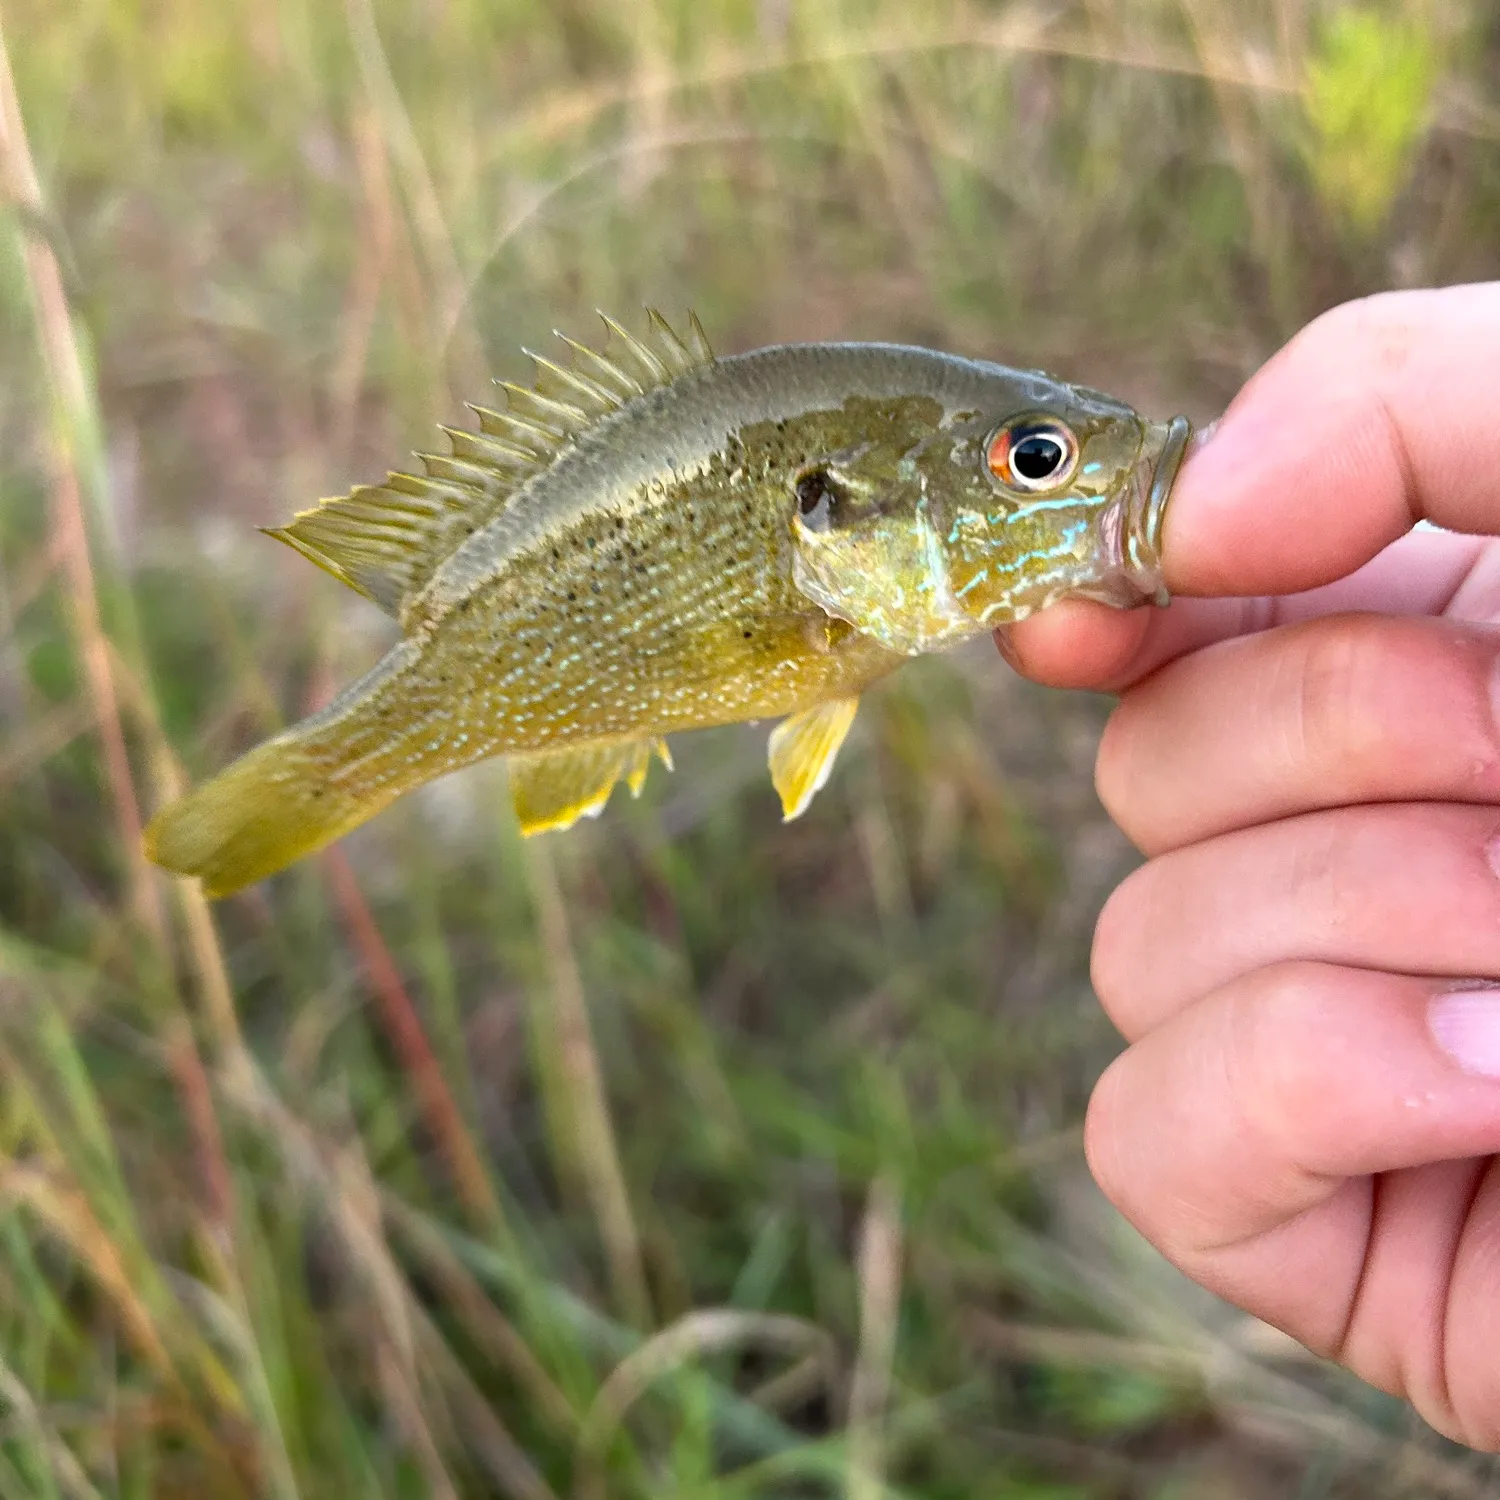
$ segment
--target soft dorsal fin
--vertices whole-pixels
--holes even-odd
[[[437,569],[467,537],[489,521],[529,479],[545,469],[581,433],[646,390],[663,385],[694,367],[713,363],[714,357],[697,316],[690,313],[687,339],[679,338],[659,312],[648,308],[646,333],[639,339],[601,312],[607,333],[618,347],[595,350],[558,334],[572,356],[563,364],[527,351],[537,370],[531,387],[499,382],[507,397],[504,411],[474,406],[480,431],[445,428],[450,454],[419,454],[424,474],[390,473],[382,485],[362,486],[298,514],[287,526],[264,530],[400,619]]]

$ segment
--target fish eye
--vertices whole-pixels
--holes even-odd
[[[828,530],[842,498],[838,484],[824,468],[813,468],[804,471],[796,477],[795,486],[799,515],[805,528],[813,532],[823,532]]]
[[[987,447],[987,461],[991,474],[1007,487],[1028,493],[1047,492],[1060,488],[1072,478],[1079,456],[1078,440],[1070,428],[1062,422],[1045,418],[1022,418],[1008,423],[995,434]]]

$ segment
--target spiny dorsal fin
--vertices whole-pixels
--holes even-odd
[[[527,351],[537,368],[531,387],[499,381],[507,400],[503,412],[473,405],[480,431],[444,428],[452,450],[446,455],[418,454],[425,472],[420,476],[391,472],[382,485],[364,486],[298,514],[288,526],[264,530],[399,618],[442,563],[475,531],[492,519],[529,480],[544,469],[580,434],[637,395],[715,359],[697,316],[690,313],[687,339],[680,338],[656,309],[647,309],[647,331],[638,339],[606,314],[599,314],[620,348],[596,350],[557,334],[573,355],[569,363],[559,364]]]

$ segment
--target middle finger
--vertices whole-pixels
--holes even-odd
[[[1390,801],[1500,802],[1500,764],[1496,672],[1500,635],[1494,627],[1440,620],[1344,614],[1221,642],[1170,664],[1126,693],[1106,728],[1098,758],[1097,787],[1110,814],[1145,853],[1158,853],[1238,828],[1320,808]]]

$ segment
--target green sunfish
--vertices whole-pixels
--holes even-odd
[[[265,877],[354,829],[403,793],[469,763],[504,754],[521,831],[529,835],[599,813],[620,779],[638,792],[653,756],[671,765],[665,736],[687,729],[770,718],[769,771],[787,819],[798,816],[827,778],[863,691],[909,658],[1021,618],[1066,595],[1127,607],[1164,598],[1158,553],[1162,514],[1190,432],[1186,419],[1152,423],[1118,400],[1047,376],[916,347],[851,343],[787,345],[716,359],[695,316],[682,338],[654,310],[639,338],[606,317],[610,338],[602,353],[571,340],[557,362],[536,354],[533,386],[505,385],[506,410],[475,409],[479,431],[446,429],[450,453],[420,456],[424,470],[322,502],[271,533],[397,618],[402,637],[371,670],[323,708],[252,750],[155,817],[145,832],[146,855],[219,897]]]

